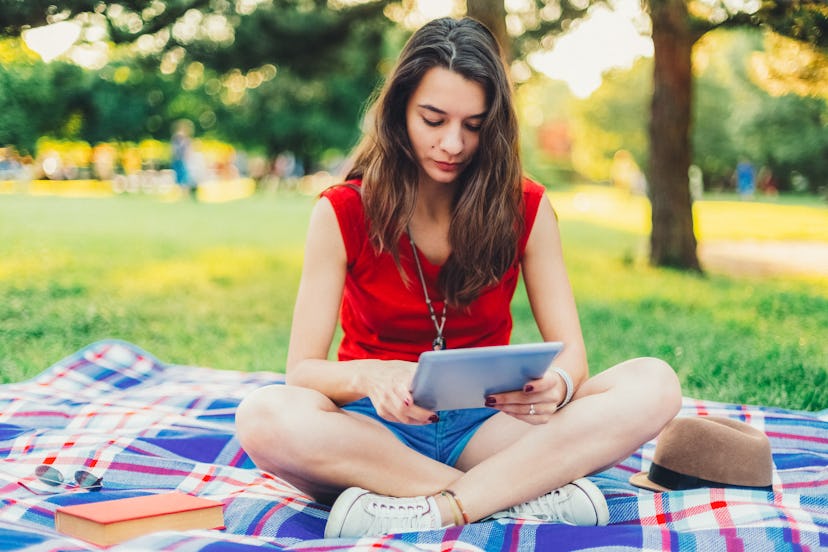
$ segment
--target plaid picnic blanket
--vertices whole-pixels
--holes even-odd
[[[120,341],[102,341],[91,345],[52,366],[32,380],[0,386],[0,550],[49,551],[89,550],[95,547],[54,532],[54,513],[57,506],[175,490],[223,501],[227,529],[154,533],[117,546],[111,550],[240,551],[257,549],[308,550],[563,550],[828,550],[828,411],[813,413],[685,399],[681,416],[724,416],[744,421],[764,431],[771,440],[775,466],[773,492],[709,489],[656,494],[634,488],[626,481],[630,474],[649,467],[656,443],[650,442],[620,464],[591,478],[607,496],[611,518],[607,527],[573,527],[514,520],[477,523],[465,527],[376,538],[323,540],[327,510],[277,477],[257,470],[234,437],[234,411],[241,398],[259,386],[282,382],[281,374],[236,372],[166,364],[136,346]],[[68,475],[80,467],[103,477],[103,489],[96,492],[69,485],[44,490],[34,475],[37,466],[46,462]]]

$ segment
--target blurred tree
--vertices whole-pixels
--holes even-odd
[[[745,78],[744,61],[756,45],[756,41],[742,31],[729,32],[724,29],[708,33],[695,45],[693,63],[694,73],[692,143],[693,163],[701,169],[707,188],[721,190],[729,187],[731,175],[740,155],[744,155],[741,143],[741,131],[734,126],[743,118],[750,116],[746,110],[753,112],[756,88]]]
[[[802,96],[822,97],[828,102],[828,52],[820,50],[811,45],[773,33],[765,33],[764,38],[764,48],[760,51],[754,52],[750,60],[751,75],[770,95],[777,96],[793,93]]]
[[[94,93],[81,108],[87,122],[118,137],[137,131],[157,137],[169,132],[169,118],[152,98],[162,97],[171,104],[171,114],[192,119],[202,129],[246,145],[264,146],[271,155],[289,148],[311,166],[328,148],[348,149],[357,139],[362,104],[375,86],[386,51],[384,36],[393,23],[382,14],[389,0],[352,3],[321,0],[252,0],[235,2],[208,0],[126,0],[111,4],[94,0],[32,1],[0,0],[0,31],[15,37],[30,27],[72,19],[86,29],[105,27],[112,43],[129,45],[134,55],[132,60],[121,60],[105,70],[103,80],[95,85]],[[180,94],[168,89],[169,82],[184,85]],[[107,115],[121,110],[124,116],[107,123]],[[150,64],[163,75],[149,77]],[[267,111],[278,107],[279,113]]]
[[[180,117],[196,119],[205,108],[210,109],[212,99],[204,93],[195,101],[190,102],[191,110],[173,110],[165,100],[195,94],[182,88],[178,74],[164,75],[145,69],[143,60],[130,55],[118,55],[98,71],[94,72],[64,61],[43,62],[17,38],[0,39],[0,143],[11,143],[32,154],[39,137],[46,136],[67,139],[81,139],[94,143],[115,139],[121,141],[138,141],[146,137],[168,138],[172,121]]]
[[[31,51],[23,48],[19,38],[0,39],[0,123],[0,144],[14,144],[31,154],[39,137],[45,134],[56,135],[64,129],[76,133],[80,130],[78,115],[83,111],[81,104],[86,96],[84,87],[88,81],[84,71],[76,65],[60,62],[49,64],[44,63]]]
[[[695,45],[693,53],[694,95],[692,118],[692,162],[702,169],[708,189],[725,189],[730,187],[734,168],[741,157],[746,156],[759,168],[766,167],[774,177],[776,190],[783,191],[792,189],[791,175],[794,170],[805,178],[814,192],[827,185],[828,135],[825,131],[828,105],[822,98],[820,85],[828,88],[828,80],[810,82],[799,75],[788,88],[788,81],[774,81],[771,93],[766,88],[767,82],[756,74],[754,63],[757,59],[775,59],[782,54],[774,50],[780,37],[768,31],[746,27],[735,29],[721,29],[708,33]],[[609,180],[614,154],[620,149],[629,150],[639,167],[647,167],[648,152],[646,116],[652,85],[652,58],[639,58],[630,69],[615,69],[606,73],[599,88],[588,98],[569,102],[573,137],[573,161],[578,171],[594,180]],[[800,62],[815,63],[806,57],[788,57],[785,67],[790,68]]]
[[[828,11],[824,0],[763,0],[758,6],[754,3],[736,3],[726,0],[641,0],[642,5],[650,15],[654,47],[653,90],[650,106],[648,180],[652,211],[652,229],[650,243],[650,262],[655,265],[701,271],[694,232],[688,174],[692,153],[691,145],[692,93],[693,89],[692,58],[693,46],[704,34],[717,28],[740,26],[766,26],[781,34],[824,48],[828,47]],[[586,14],[591,6],[605,1],[562,0],[553,2],[526,2],[520,12],[507,14],[507,29],[514,38],[512,55],[520,57],[535,49],[551,45],[553,33],[566,28],[572,19]],[[502,0],[477,0],[468,4],[468,13],[493,27],[499,23],[492,19],[500,16]]]
[[[203,79],[199,87],[213,88],[215,130],[224,137],[249,148],[263,148],[271,155],[287,150],[294,151],[307,169],[316,166],[328,149],[348,150],[355,142],[360,130],[361,107],[376,85],[380,64],[386,52],[384,38],[391,22],[382,15],[385,2],[370,2],[332,8],[325,1],[284,0],[258,3],[211,3],[211,10],[187,11],[172,24],[169,19],[147,22],[142,29],[114,25],[113,36],[118,40],[135,40],[141,33],[155,32],[163,46],[156,54],[159,59],[183,73],[196,61],[218,76]]]
[[[573,120],[571,113],[572,94],[565,82],[551,79],[541,75],[532,75],[529,80],[521,84],[516,90],[516,103],[519,110],[518,114],[521,121],[521,158],[525,172],[547,185],[553,186],[570,183],[578,177],[572,164],[573,150]]]
[[[815,78],[822,65],[812,58],[820,54],[810,49],[810,56],[789,56],[783,64],[779,58],[790,53],[791,46],[797,53],[808,46],[771,33],[749,28],[735,30],[719,30],[705,35],[694,48],[695,94],[693,137],[694,162],[702,168],[709,184],[716,188],[726,186],[736,164],[741,156],[748,156],[757,167],[766,167],[774,177],[774,187],[779,190],[792,189],[791,175],[795,172],[805,177],[814,193],[828,184],[828,135],[825,131],[828,106],[824,96],[828,81]],[[757,74],[756,60],[782,65],[786,70],[785,75],[768,84],[766,72]],[[776,50],[781,40],[786,45],[781,51]],[[810,65],[816,72],[800,71]]]
[[[466,2],[468,15],[484,23],[492,32],[501,46],[504,59],[509,60],[513,60],[513,54],[512,41],[507,30],[506,19],[507,14],[504,2],[500,1],[476,0],[467,0]]]
[[[466,0],[466,12],[468,16],[475,18],[487,25],[504,46],[505,58],[510,61],[525,59],[528,55],[543,48],[551,48],[555,36],[565,31],[573,21],[586,15],[592,5],[611,3],[611,0],[557,0],[553,2],[546,0],[534,0],[523,2],[505,2],[501,0]],[[504,6],[509,3],[509,10]]]
[[[224,125],[227,136],[235,142],[250,146],[263,145],[270,154],[290,149],[301,158],[305,167],[318,163],[330,148],[345,152],[356,142],[361,129],[360,120],[363,105],[377,84],[380,66],[386,54],[385,31],[388,21],[353,21],[350,27],[348,42],[337,52],[336,67],[322,68],[328,61],[316,66],[310,57],[303,63],[262,66],[271,71],[276,70],[276,76],[246,89],[244,94],[234,99],[225,97],[218,118],[227,117],[228,124]],[[247,77],[263,68],[247,71]]]
[[[162,139],[168,138],[171,124],[175,120],[164,100],[175,97],[181,89],[180,80],[174,75],[160,75],[153,72],[147,72],[141,61],[130,56],[123,56],[107,64],[91,78],[83,105],[85,117],[85,138],[93,143],[111,140],[126,141],[138,141],[148,136]]]
[[[612,160],[617,151],[622,149],[629,152],[639,167],[646,167],[648,156],[648,142],[646,125],[648,102],[652,87],[652,60],[640,57],[630,69],[614,69],[605,74],[600,87],[588,98],[573,102],[573,116],[576,120],[573,160],[579,172],[595,180],[605,181],[610,179]]]
[[[760,110],[743,127],[743,135],[746,139],[746,146],[753,156],[773,172],[776,189],[817,192],[828,189],[828,114],[825,107],[825,101],[820,98],[800,96],[789,94],[778,98],[765,97]]]
[[[691,157],[690,128],[692,108],[692,48],[704,34],[717,28],[741,26],[768,26],[777,32],[801,40],[811,42],[821,48],[828,48],[828,11],[823,0],[766,0],[752,13],[744,11],[754,6],[747,4],[737,5],[721,0],[643,0],[651,18],[654,47],[654,83],[650,122],[650,160],[648,173],[652,208],[652,224],[650,262],[655,265],[701,270],[697,255],[688,178]]]

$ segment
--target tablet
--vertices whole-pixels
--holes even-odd
[[[446,410],[485,407],[485,397],[491,394],[521,389],[529,380],[541,377],[564,347],[560,341],[539,343],[430,351],[422,353],[412,383],[412,393],[415,404],[430,410]]]

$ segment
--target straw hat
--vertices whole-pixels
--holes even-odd
[[[686,418],[676,418],[665,426],[658,438],[652,464],[648,472],[641,472],[631,477],[630,482],[635,486],[659,492],[707,487],[737,487],[771,491],[773,466],[769,440],[763,432],[742,422],[718,417],[690,417]]]

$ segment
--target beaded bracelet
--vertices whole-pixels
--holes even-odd
[[[572,380],[569,374],[564,370],[558,367],[553,367],[553,371],[560,375],[564,381],[566,388],[565,398],[563,400],[557,407],[558,410],[564,407],[570,402],[574,392],[574,385]]]

